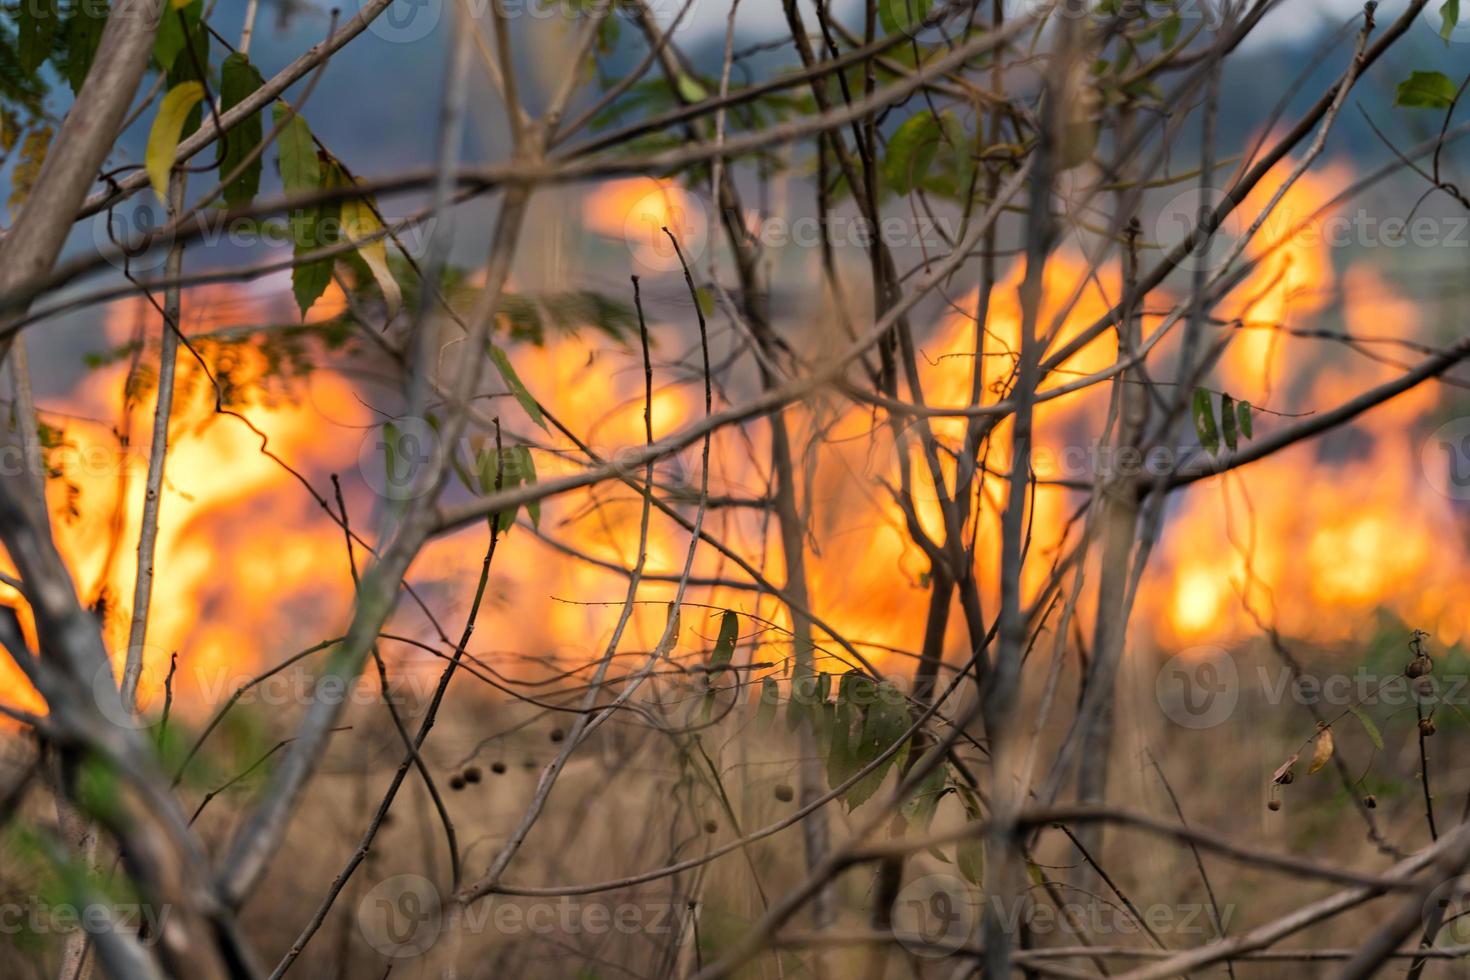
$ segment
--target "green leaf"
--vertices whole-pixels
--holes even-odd
[[[982,885],[985,868],[985,850],[984,841],[979,838],[971,838],[960,842],[957,846],[955,863],[966,880],[975,885]]]
[[[1447,109],[1454,103],[1458,87],[1444,74],[1437,71],[1413,71],[1409,79],[1399,84],[1395,104],[1401,106],[1418,108]]]
[[[696,290],[696,296],[701,312],[708,318],[713,316],[715,311],[715,300],[714,293],[706,287],[698,287]]]
[[[525,473],[519,464],[515,446],[500,454],[493,448],[480,452],[477,457],[477,468],[480,491],[486,494],[515,488],[523,484]],[[505,533],[512,527],[519,508],[513,508],[488,515],[490,523],[499,533]]]
[[[1240,432],[1247,439],[1253,438],[1253,428],[1252,411],[1250,403],[1246,401],[1241,401],[1236,405]]]
[[[145,166],[153,187],[160,200],[167,204],[169,179],[182,129],[190,111],[204,98],[204,88],[199,82],[185,82],[171,90],[165,95],[150,132],[145,155]]]
[[[1221,414],[1221,426],[1224,443],[1232,453],[1238,450],[1238,435],[1237,426],[1238,420],[1233,399],[1227,394],[1222,394],[1220,416]]]
[[[940,801],[951,790],[948,786],[948,766],[937,764],[915,789],[913,795],[903,804],[901,811],[910,832],[927,833],[930,827]],[[916,762],[915,766],[922,766],[929,763],[933,754],[942,751],[934,747]]]
[[[758,731],[768,731],[773,722],[779,701],[779,689],[775,680],[768,676],[762,679],[761,693],[755,719]]]
[[[221,111],[226,112],[242,102],[264,84],[262,76],[245,55],[232,52],[221,65]],[[263,137],[262,114],[258,111],[249,115],[226,133],[224,149],[219,168],[220,178],[225,180],[260,144]],[[234,208],[248,206],[258,191],[263,161],[258,157],[224,188],[223,196],[227,206]]]
[[[709,721],[716,699],[716,690],[714,686],[715,675],[730,664],[738,635],[738,617],[735,612],[727,610],[723,613],[717,640],[711,655],[705,680],[707,690],[703,699],[702,720]]]
[[[791,695],[786,702],[785,720],[788,731],[796,731],[807,717],[809,706],[807,702],[811,688],[809,678],[805,678],[801,675],[797,675],[791,681]]]
[[[812,723],[816,751],[819,757],[824,757],[829,753],[831,745],[831,735],[836,723],[836,706],[829,702],[823,702],[809,706],[809,713]]]
[[[1182,19],[1179,13],[1176,11],[1169,14],[1163,22],[1160,33],[1161,46],[1165,49],[1169,49],[1173,47],[1178,36],[1182,25]]]
[[[331,245],[339,207],[335,202],[296,207],[290,214],[290,224],[295,245],[294,256],[298,261],[292,270],[292,288],[303,318],[329,285],[334,264],[329,257],[306,262],[299,261],[304,256]],[[277,153],[283,188],[290,195],[308,194],[346,179],[335,166],[324,168],[308,126],[303,118],[280,105],[274,108],[275,125],[282,128],[277,140]]]
[[[17,27],[16,49],[21,70],[28,75],[33,75],[52,54],[59,18],[56,0],[24,0],[19,5],[16,15]]]
[[[907,194],[923,182],[940,146],[942,136],[938,120],[933,112],[922,111],[906,120],[888,140],[883,165],[883,171],[891,187],[899,194]]]
[[[72,16],[68,19],[64,27],[66,44],[63,72],[74,94],[79,93],[94,60],[109,13],[110,8],[106,0],[85,0],[73,4]]]
[[[183,52],[186,44],[186,26],[191,34],[201,15],[204,0],[195,0],[182,8],[183,22],[173,6],[166,10],[161,17],[154,47],[154,57],[165,72],[172,70],[179,54]]]
[[[1357,706],[1352,706],[1348,708],[1361,724],[1369,738],[1376,748],[1380,750],[1384,748],[1383,740],[1380,732],[1376,725],[1368,715]]]
[[[677,86],[680,97],[687,103],[697,103],[703,101],[709,97],[709,91],[695,77],[681,73],[677,79]]]
[[[1192,413],[1197,435],[1203,448],[1212,455],[1218,453],[1220,443],[1209,392],[1204,388],[1194,390]]]
[[[711,675],[730,664],[738,636],[738,616],[734,611],[726,610],[722,616],[717,640],[711,655],[709,665]]]
[[[544,430],[547,428],[539,406],[519,377],[505,352],[491,342],[488,346],[490,356],[513,396],[533,422]]]
[[[983,883],[985,864],[985,849],[983,837],[973,836],[961,841],[957,846],[955,863],[962,875],[973,884],[979,885]],[[958,791],[968,819],[972,823],[979,822],[982,816],[978,800],[967,786],[960,785]]]
[[[292,271],[292,289],[303,319],[314,304],[325,292],[331,281],[333,263],[329,258],[296,264]],[[317,250],[311,247],[298,245],[296,250],[297,256]]]
[[[860,714],[852,704],[839,698],[838,702],[834,705],[826,766],[829,787],[835,787],[850,777],[858,768],[853,759],[853,744],[860,739],[860,729],[855,733],[853,729],[861,724]],[[794,696],[788,704],[788,725],[792,712],[792,705],[798,702]]]
[[[283,106],[277,104],[273,110],[275,127],[285,123],[277,139],[277,150],[281,177],[284,190],[289,194],[305,193],[321,189],[323,185],[323,172],[314,141],[307,123],[299,114],[293,114]]]
[[[878,12],[880,21],[886,33],[891,34],[906,32],[924,21],[930,10],[931,0],[880,0]]]
[[[532,454],[529,448],[525,446],[516,446],[513,450],[522,482],[526,484],[535,484],[537,480],[537,475]],[[525,505],[534,527],[539,529],[540,507],[540,501],[533,501]]]
[[[1439,9],[1442,19],[1441,36],[1447,43],[1458,23],[1459,17],[1459,0],[1446,0]]]
[[[871,680],[864,678],[866,685],[872,687],[872,697],[866,708],[860,734],[850,746],[850,761],[853,773],[869,764],[903,737],[910,726],[910,716],[899,692],[886,682],[874,685]],[[850,810],[859,806],[873,795],[881,785],[888,769],[897,764],[901,768],[908,751],[908,745],[906,740],[902,747],[856,784],[848,790],[845,800]]]

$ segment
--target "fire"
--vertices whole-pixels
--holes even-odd
[[[1454,597],[1465,559],[1455,516],[1424,480],[1418,445],[1404,435],[1432,426],[1438,393],[1421,387],[1318,443],[1305,443],[1176,495],[1138,600],[1133,633],[1174,647],[1224,641],[1256,629],[1245,604],[1288,634],[1341,642],[1380,607],[1453,643],[1470,625]],[[179,654],[181,706],[192,689],[224,690],[289,653],[336,634],[350,608],[351,585],[341,531],[240,420],[215,413],[213,390],[183,351],[159,535],[143,694],[158,696],[172,652]],[[813,609],[884,669],[908,673],[920,642],[927,612],[929,560],[912,541],[894,492],[901,484],[894,434],[884,411],[823,394],[784,413],[798,455],[817,454],[801,474],[800,496],[813,518],[806,555]],[[1248,255],[1267,256],[1220,309],[1240,326],[1209,384],[1256,404],[1256,437],[1293,422],[1292,413],[1322,410],[1396,374],[1395,367],[1274,328],[1324,327],[1339,292],[1348,333],[1413,339],[1420,332],[1418,310],[1368,265],[1336,271],[1327,241],[1290,231],[1349,178],[1332,166],[1294,185]],[[520,653],[565,667],[600,654],[627,578],[597,562],[627,567],[635,561],[642,499],[626,486],[607,484],[545,503],[537,529],[518,527],[502,542],[480,631],[511,671],[521,669]],[[127,400],[127,446],[104,420],[120,419],[127,360],[94,371],[54,409],[67,414],[63,432],[73,464],[50,488],[56,535],[86,601],[107,600],[107,640],[120,663],[126,647],[153,395]],[[358,466],[360,443],[380,419],[348,376],[325,368],[281,391],[268,385],[240,407],[278,455],[322,488],[329,472],[341,474],[356,528],[368,533],[379,504]],[[605,459],[644,441],[642,364],[638,348],[588,331],[513,350],[519,375]],[[656,229],[678,226],[686,243],[705,231],[699,203],[672,185],[640,179],[610,182],[584,200],[585,229],[629,241],[635,262],[665,262]],[[1109,384],[1039,405],[1034,466],[1040,478],[1092,482]],[[974,382],[974,292],[931,325],[916,324],[924,398],[932,405],[966,405]],[[482,525],[430,543],[411,569],[436,611],[456,630],[478,573],[487,532]],[[1053,351],[1106,311],[1122,286],[1115,266],[1090,279],[1082,256],[1063,250],[1048,264],[1040,329],[1047,331],[1080,281],[1088,284],[1050,342]],[[1007,419],[980,446],[985,475],[971,504],[986,615],[994,614],[1000,515],[1005,506],[1012,428]],[[647,581],[624,648],[652,647],[688,547],[688,534],[655,512],[648,539]],[[709,492],[725,499],[763,495],[770,471],[766,424],[714,435]],[[1019,343],[1019,263],[993,291],[980,370],[981,405],[1001,401]],[[706,513],[705,529],[779,585],[784,569],[776,521],[754,507],[720,506]],[[1045,581],[1080,498],[1075,490],[1045,482],[1035,491],[1025,588],[1029,602]],[[186,332],[196,337],[283,313],[244,288],[212,285],[185,294]],[[789,656],[789,617],[771,596],[719,585],[693,588],[687,599],[768,619],[758,659]],[[581,451],[554,431],[537,431],[507,399],[495,404],[511,439],[533,435],[541,478],[585,466]],[[652,406],[654,435],[668,435],[703,413],[701,385],[659,369]],[[942,538],[939,495],[916,438],[904,447],[919,525]],[[1047,382],[1048,389],[1112,365],[1118,348],[1110,331],[1084,347]],[[662,486],[692,495],[701,475],[697,444],[659,470]],[[107,336],[124,343],[141,321],[156,336],[156,313],[127,302],[107,311]],[[248,388],[270,369],[263,354],[243,344],[231,349],[232,371]],[[693,563],[695,578],[742,580],[729,558],[706,546]],[[0,660],[7,701],[37,711],[40,699]],[[650,323],[657,351],[678,351],[688,341],[687,325]],[[960,417],[929,422],[943,445],[959,450],[968,422]],[[686,630],[713,637],[714,615],[692,607],[683,615]],[[345,300],[334,290],[311,313],[313,321],[336,315]],[[962,619],[950,616],[949,653],[967,648]],[[397,629],[423,631],[422,615],[405,603]],[[1144,336],[1159,328],[1163,292],[1148,304]],[[435,668],[431,656],[396,651],[403,663]],[[954,456],[939,459],[940,479],[953,486]],[[1250,216],[1270,198],[1267,186],[1245,203]],[[74,516],[65,514],[72,493],[83,502]],[[1207,342],[1233,327],[1210,327]]]
[[[1171,644],[1190,644],[1252,634],[1257,629],[1243,602],[1285,633],[1330,644],[1357,635],[1380,608],[1452,645],[1466,635],[1466,615],[1455,601],[1459,572],[1467,561],[1453,509],[1429,487],[1415,434],[1434,428],[1439,392],[1424,384],[1390,401],[1322,440],[1289,448],[1225,478],[1208,481],[1183,495],[1162,540],[1163,551],[1143,593],[1144,621]],[[1221,365],[1217,384],[1236,396],[1291,415],[1256,414],[1257,434],[1294,423],[1296,415],[1332,408],[1371,386],[1390,380],[1420,356],[1398,347],[1369,346],[1393,363],[1384,364],[1318,338],[1297,337],[1267,327],[1342,329],[1355,337],[1429,342],[1419,310],[1366,262],[1335,273],[1330,242],[1318,225],[1298,226],[1351,180],[1344,168],[1335,165],[1299,181],[1287,193],[1250,255],[1277,246],[1226,304],[1223,315],[1244,321]],[[1247,201],[1246,215],[1263,205],[1278,185],[1270,180]],[[1337,328],[1327,318],[1334,292],[1340,292],[1343,324]]]
[[[140,697],[145,703],[162,692],[172,652],[181,655],[176,688],[184,697],[204,687],[228,690],[298,637],[289,613],[314,606],[319,613],[344,613],[351,589],[324,556],[343,554],[341,539],[315,518],[321,515],[290,474],[261,452],[260,439],[238,420],[215,413],[213,389],[188,351],[181,350],[156,549],[155,576]],[[92,371],[60,407],[64,443],[52,460],[62,473],[48,484],[53,530],[84,601],[103,605],[106,640],[119,666],[126,654],[155,391],[128,401],[126,424],[131,444],[123,445],[111,425],[89,420],[118,418],[130,367],[126,360]],[[364,427],[369,420],[350,383],[339,375],[325,374],[312,380],[311,399],[262,398],[240,409],[268,438],[271,451],[288,460],[310,459],[314,466],[341,469],[355,464],[355,442],[321,438],[323,404],[338,418],[356,416]],[[268,307],[233,287],[211,285],[185,294],[183,331],[195,337],[242,323],[264,322]],[[139,321],[156,337],[157,313],[140,301],[113,305],[106,314],[105,333],[111,341],[125,341]],[[227,367],[237,384],[255,384],[270,370],[264,356],[246,344],[230,348]],[[0,685],[23,707],[38,709],[41,703],[7,660],[0,664]],[[313,316],[322,316],[334,300],[328,295]],[[223,371],[226,357],[211,366]]]

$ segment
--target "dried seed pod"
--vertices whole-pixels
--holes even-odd
[[[554,743],[559,743],[563,741],[565,735],[562,729],[556,728],[551,731],[550,736],[550,740]]]
[[[1425,717],[1419,720],[1419,731],[1422,736],[1431,736],[1436,733],[1437,728],[1432,718]]]
[[[1289,785],[1294,782],[1294,770],[1286,770],[1277,780],[1278,783],[1282,785]]]
[[[717,832],[719,828],[717,822],[712,819],[704,821],[703,830],[708,834],[713,834]]]
[[[773,794],[778,801],[785,802],[790,802],[794,797],[794,790],[789,784],[781,783],[774,787]]]
[[[1363,798],[1363,802],[1366,807],[1370,809],[1376,809],[1377,804],[1376,797],[1372,794],[1368,794]]]
[[[1432,670],[1433,664],[1430,657],[1421,653],[1412,660],[1405,670],[1406,675],[1411,678],[1419,678],[1429,674]]]
[[[1279,811],[1282,806],[1281,800],[1277,799],[1270,799],[1267,805],[1269,810],[1274,811]]]
[[[482,773],[478,766],[469,766],[463,772],[463,779],[468,784],[476,784],[480,782],[482,777]]]
[[[449,780],[449,786],[451,790],[457,792],[463,790],[465,786],[465,781],[460,776],[456,775]]]
[[[497,760],[491,764],[491,771],[497,775],[505,774],[507,767],[503,761]]]

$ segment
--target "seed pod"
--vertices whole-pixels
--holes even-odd
[[[451,790],[457,792],[463,790],[465,786],[465,781],[460,776],[456,775],[450,779],[449,786]]]
[[[551,730],[550,739],[553,743],[558,743],[562,742],[565,736],[563,731],[559,728]]]
[[[1287,770],[1278,778],[1277,782],[1282,785],[1288,785],[1294,782],[1294,770]]]
[[[790,802],[794,797],[794,793],[793,789],[789,784],[781,783],[774,787],[773,794],[778,801],[785,802]]]
[[[1405,671],[1406,675],[1411,678],[1418,678],[1429,674],[1432,670],[1433,665],[1431,658],[1424,654],[1420,654],[1413,659],[1407,667]]]
[[[1269,810],[1274,811],[1279,811],[1283,805],[1278,798],[1269,800],[1267,805]]]
[[[1363,799],[1364,805],[1369,809],[1376,809],[1377,804],[1376,797],[1372,794],[1368,794]]]
[[[480,782],[483,774],[478,766],[470,766],[465,769],[463,773],[464,781],[468,784],[476,784]]]
[[[491,771],[497,775],[505,774],[507,767],[503,761],[497,760],[491,764]]]
[[[712,819],[704,821],[703,830],[708,834],[714,834],[719,830],[717,822]]]
[[[1419,720],[1419,730],[1421,735],[1426,737],[1435,735],[1437,728],[1432,718],[1424,718]]]

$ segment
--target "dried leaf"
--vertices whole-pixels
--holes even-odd
[[[11,179],[12,190],[8,202],[12,214],[25,203],[39,175],[48,153],[54,130],[49,125],[38,129],[33,129],[27,133],[21,145],[20,158],[14,169]]]
[[[1322,727],[1317,734],[1312,760],[1308,770],[1308,774],[1314,774],[1326,766],[1333,756],[1335,746],[1331,727]]]
[[[357,246],[358,253],[368,267],[383,293],[387,309],[387,317],[391,320],[397,313],[402,301],[400,287],[389,269],[385,241],[382,236],[383,226],[370,200],[365,198],[350,198],[341,202],[342,235]]]

